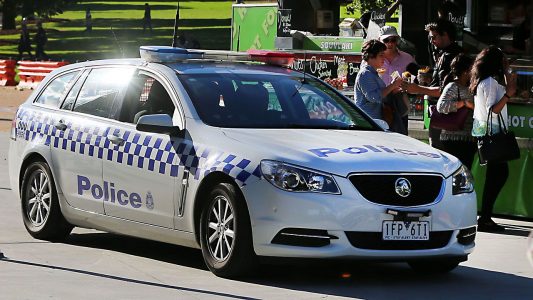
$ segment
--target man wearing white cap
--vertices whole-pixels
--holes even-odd
[[[380,30],[379,40],[384,43],[388,47],[385,51],[385,61],[383,67],[385,70],[384,74],[381,76],[384,82],[388,85],[393,81],[391,76],[396,70],[400,75],[406,71],[409,64],[414,62],[414,58],[409,54],[400,50],[399,50],[397,46],[400,38],[395,27],[389,26],[383,26]]]
[[[379,40],[386,45],[386,49],[384,52],[385,58],[383,66],[384,72],[380,75],[386,85],[391,84],[394,80],[392,76],[393,73],[400,75],[407,70],[407,66],[412,63],[414,63],[414,58],[409,54],[398,49],[397,46],[400,38],[395,27],[385,25],[387,26],[380,27],[380,33]],[[408,124],[408,98],[404,100],[403,98],[407,96],[398,89],[390,94],[394,96],[395,106],[397,109],[398,117],[401,118],[401,123],[403,126],[399,125],[395,131],[405,134],[407,134]],[[404,109],[399,109],[401,107]]]

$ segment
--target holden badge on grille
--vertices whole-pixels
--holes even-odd
[[[410,195],[411,191],[411,183],[405,178],[400,177],[400,178],[397,179],[395,183],[395,191],[398,195],[402,197],[406,197]]]

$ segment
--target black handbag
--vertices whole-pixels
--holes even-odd
[[[500,112],[498,115],[498,123],[500,130],[498,133],[492,134],[490,126],[492,123],[492,108],[490,108],[487,118],[487,131],[485,135],[478,139],[478,151],[480,163],[485,164],[488,162],[506,162],[520,158],[520,151],[514,133],[507,130]]]

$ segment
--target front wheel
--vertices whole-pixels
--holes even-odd
[[[209,198],[203,208],[200,220],[200,243],[204,260],[209,269],[216,275],[222,277],[235,277],[246,275],[255,265],[256,256],[253,250],[250,219],[245,202],[242,196],[233,185],[226,183],[222,183],[215,186],[209,194]]]
[[[69,235],[73,227],[65,219],[62,215],[54,182],[49,166],[45,163],[41,161],[35,161],[28,166],[25,171],[22,183],[21,194],[23,222],[27,230],[34,238],[53,241],[62,240]]]

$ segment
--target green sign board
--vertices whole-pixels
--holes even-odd
[[[533,105],[531,104],[508,103],[507,107],[508,111],[508,122],[510,129],[514,132],[517,137],[529,138],[533,138]]]
[[[236,51],[245,51],[251,49],[260,49],[271,50],[275,49],[275,41],[277,33],[277,25],[278,11],[277,4],[250,5],[246,4],[237,4],[233,5],[232,18],[232,35],[231,50]]]
[[[326,51],[345,52],[361,52],[362,45],[364,40],[359,37],[343,37],[321,36],[309,36],[304,39],[303,46],[304,50]]]
[[[514,132],[516,137],[527,138],[533,138],[533,105],[529,104],[511,103],[507,103],[508,117],[508,121],[509,129]],[[427,113],[424,113],[424,128],[429,128],[429,123],[430,119],[427,115]],[[428,106],[427,99],[424,103],[424,112],[427,112]]]

